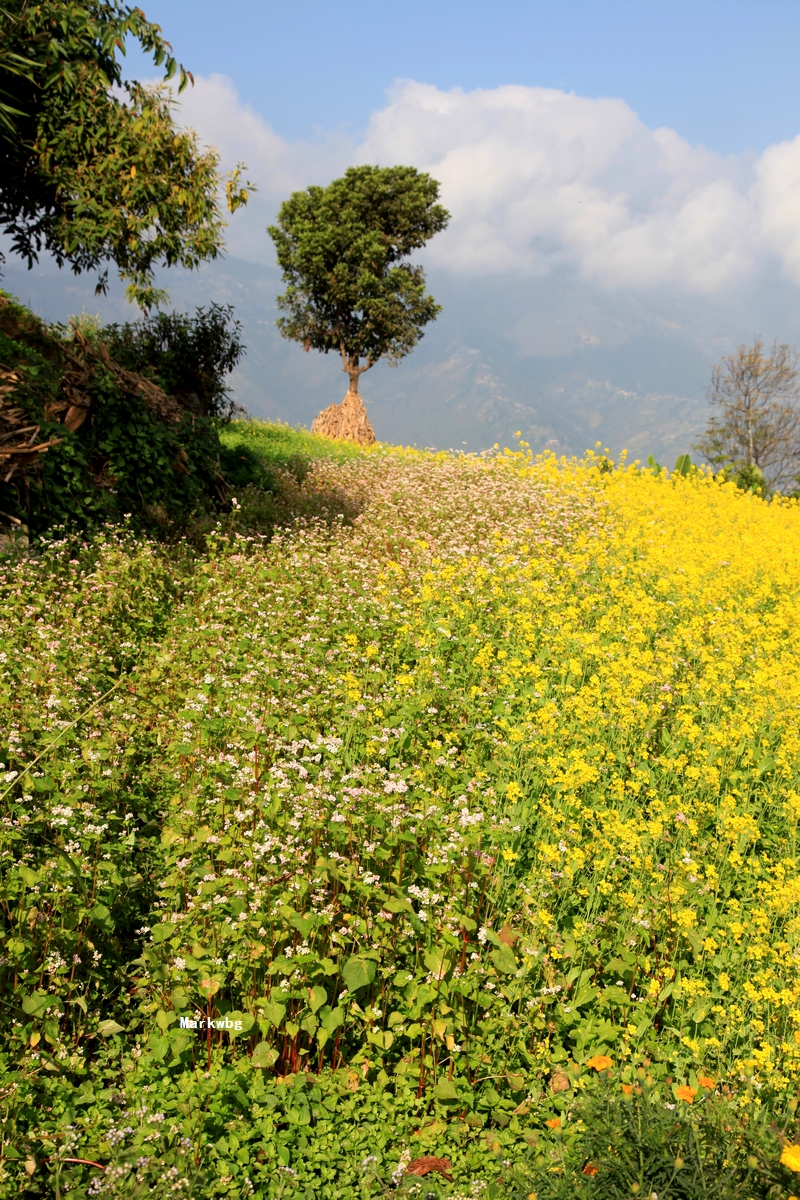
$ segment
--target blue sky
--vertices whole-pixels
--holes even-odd
[[[411,79],[447,90],[459,86],[467,90],[511,84],[556,88],[588,97],[620,97],[651,127],[669,126],[693,144],[702,144],[722,154],[756,151],[800,133],[800,2],[792,0],[539,0],[523,3],[506,0],[341,0],[337,3],[309,0],[275,3],[270,0],[147,0],[143,6],[149,18],[160,23],[180,59],[195,73],[229,75],[243,102],[257,110],[281,136],[291,141],[313,138],[315,129],[342,129],[357,139],[395,79]]]

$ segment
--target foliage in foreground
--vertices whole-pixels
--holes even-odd
[[[32,263],[43,249],[77,273],[100,269],[97,291],[104,291],[110,262],[128,282],[127,294],[145,309],[162,302],[167,294],[153,285],[156,264],[193,267],[220,254],[224,224],[218,200],[218,154],[201,149],[193,132],[179,129],[173,121],[172,102],[166,91],[124,79],[119,53],[133,41],[164,70],[165,81],[179,73],[179,92],[191,78],[175,60],[159,26],[147,20],[142,10],[113,0],[51,0],[44,4],[4,0],[0,27],[0,223],[14,251]],[[230,212],[247,202],[248,190],[240,185],[238,169],[228,178],[227,197]]]
[[[80,318],[67,328],[47,326],[8,295],[0,292],[0,438],[4,467],[0,490],[0,511],[37,535],[60,523],[86,530],[105,520],[132,515],[140,526],[173,531],[198,514],[207,514],[226,506],[229,486],[221,469],[218,424],[230,415],[231,405],[225,379],[244,351],[231,308],[214,305],[191,316],[164,313],[135,323],[103,329]],[[268,486],[254,462],[251,471],[253,481]],[[152,380],[155,404],[145,389]]]
[[[59,542],[33,562],[7,566],[2,584],[5,723],[3,1002],[12,1016],[2,1044],[5,1194],[51,1195],[57,1173],[74,1194],[359,1196],[385,1193],[408,1160],[428,1153],[451,1161],[453,1178],[402,1176],[402,1189],[446,1195],[538,1196],[788,1196],[793,1189],[794,1097],[800,1085],[796,725],[800,672],[795,645],[800,549],[796,503],[764,501],[697,473],[679,476],[507,456],[492,461],[382,452],[314,466],[296,492],[321,517],[272,540],[220,529],[201,558],[110,533],[86,545]],[[348,521],[332,516],[346,496]]]

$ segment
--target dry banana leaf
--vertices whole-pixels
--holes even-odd
[[[406,1168],[405,1175],[423,1176],[432,1171],[440,1173],[448,1182],[452,1182],[451,1169],[451,1162],[445,1158],[438,1158],[434,1156],[424,1156],[411,1161]]]

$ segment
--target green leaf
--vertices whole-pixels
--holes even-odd
[[[626,990],[615,985],[611,985],[603,988],[603,1000],[608,1003],[627,1007],[632,1003],[629,995]]]
[[[434,1096],[441,1101],[446,1102],[457,1102],[459,1098],[457,1090],[454,1084],[451,1080],[443,1079],[436,1084],[433,1090]]]
[[[156,1021],[162,1032],[166,1032],[170,1025],[174,1023],[177,1019],[177,1014],[173,1012],[166,1013],[163,1009],[159,1009],[156,1014]]]
[[[254,1018],[251,1014],[245,1014],[238,1010],[234,1010],[226,1014],[226,1019],[235,1026],[232,1030],[225,1029],[230,1037],[234,1038],[247,1035],[252,1029],[255,1023]],[[236,1029],[236,1024],[240,1024],[242,1028]]]
[[[112,1019],[106,1019],[98,1022],[98,1031],[102,1037],[106,1038],[119,1033],[124,1032],[124,1027],[120,1025]]]
[[[376,964],[373,960],[356,955],[348,959],[342,971],[342,976],[345,984],[350,992],[355,992],[372,983],[376,972]]]
[[[300,1021],[300,1028],[313,1037],[319,1025],[319,1023],[316,1017],[312,1015],[307,1015]]]
[[[491,952],[490,957],[493,964],[500,973],[507,974],[516,974],[518,967],[515,957],[510,947],[501,942],[500,948]]]
[[[151,931],[151,937],[154,944],[159,944],[169,938],[175,931],[177,927],[174,923],[162,922],[153,927]]]
[[[92,908],[88,910],[87,915],[91,921],[105,932],[112,933],[115,927],[115,923],[107,906],[101,903],[97,903]]]
[[[254,1068],[261,1069],[270,1069],[278,1059],[278,1051],[266,1042],[263,1041],[258,1043],[251,1058],[251,1064]]]
[[[375,1030],[368,1034],[368,1041],[384,1051],[388,1051],[394,1043],[395,1039],[394,1035],[390,1031]]]
[[[22,1008],[25,1013],[36,1018],[41,1017],[50,1007],[61,1011],[61,1005],[59,999],[50,994],[41,991],[37,991],[28,996],[24,997],[22,1001]]]
[[[303,917],[299,915],[295,915],[290,919],[289,924],[299,932],[304,939],[307,939],[316,924],[316,919],[313,917]]]
[[[286,1117],[289,1123],[302,1126],[309,1125],[311,1121],[311,1113],[307,1104],[302,1102],[291,1105],[286,1109]]]
[[[437,950],[433,951],[426,951],[423,956],[425,965],[435,980],[439,980],[445,977],[449,968],[450,963],[444,950]]]
[[[312,1013],[316,1013],[319,1008],[327,1002],[327,994],[324,988],[320,986],[315,986],[310,989],[309,1003]]]
[[[258,1004],[267,1021],[276,1028],[280,1026],[283,1021],[286,1014],[286,1005],[275,1001],[261,1002]]]
[[[328,1036],[343,1024],[345,1013],[343,1008],[338,1006],[332,1009],[326,1005],[319,1014],[320,1026]]]

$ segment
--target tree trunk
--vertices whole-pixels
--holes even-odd
[[[316,417],[311,427],[311,433],[323,436],[351,441],[361,445],[371,445],[377,440],[358,391],[358,374],[350,375],[350,388],[342,403],[329,406]]]

